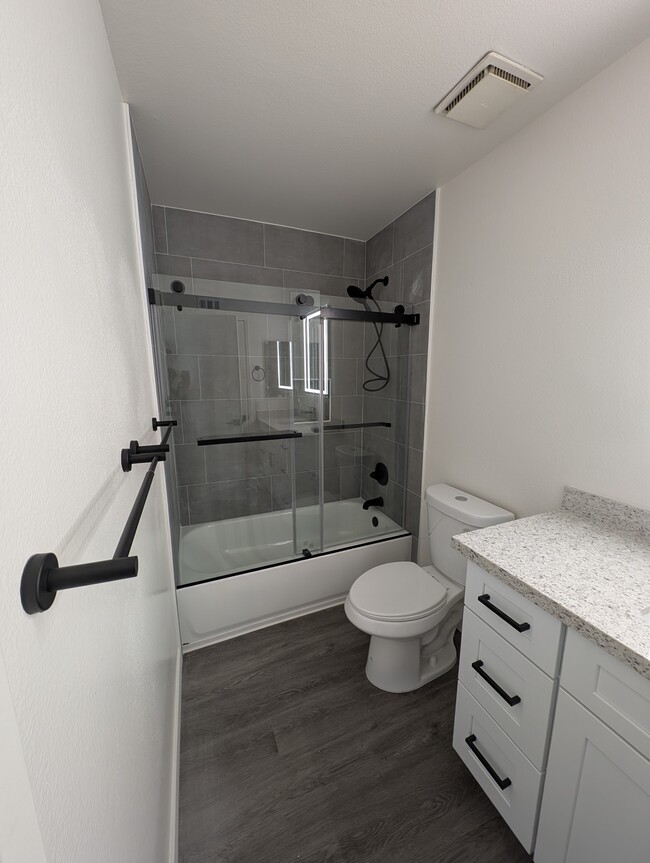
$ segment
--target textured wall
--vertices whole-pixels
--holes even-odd
[[[387,416],[392,419],[392,428],[381,437],[379,430],[364,430],[363,446],[377,454],[396,468],[386,489],[364,476],[364,495],[372,497],[381,493],[387,499],[388,513],[413,534],[413,559],[418,560],[419,517],[422,494],[422,463],[432,267],[435,202],[434,191],[370,239],[366,245],[366,284],[386,275],[390,280],[386,287],[379,285],[373,293],[385,309],[395,303],[401,303],[421,316],[421,324],[412,328],[389,328],[392,379],[388,387],[375,395],[363,392],[363,417],[365,422]],[[365,325],[365,353],[369,351],[376,339],[372,325]],[[373,365],[382,367],[376,359]]]
[[[176,673],[179,653],[163,476],[157,473],[133,549],[141,561],[138,578],[61,593],[48,613],[31,617],[23,613],[18,596],[20,573],[30,554],[53,550],[64,565],[111,557],[142,480],[143,469],[122,473],[118,454],[131,438],[152,441],[150,419],[155,411],[151,350],[136,239],[127,122],[98,4],[72,0],[64,4],[9,0],[0,9],[0,28],[4,38],[0,178],[0,240],[5,280],[12,286],[11,301],[0,318],[3,366],[0,396],[3,406],[3,446],[0,451],[3,498],[0,538],[4,568],[0,580],[0,646],[48,863],[158,863],[169,858]],[[12,860],[37,860],[25,846]],[[1,783],[14,782],[3,761]]]
[[[650,115],[638,106],[647,102],[646,83],[650,76],[650,40],[645,42],[441,190],[436,260],[432,373],[427,421],[426,482],[446,480],[524,515],[559,506],[563,485],[569,484],[640,506],[650,507],[650,386],[647,379],[650,366],[650,158]]]

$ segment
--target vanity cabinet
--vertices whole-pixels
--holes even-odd
[[[470,561],[468,565],[453,746],[536,863],[650,863],[650,681],[574,630],[568,630],[554,617]]]
[[[650,682],[574,631],[569,631],[565,650],[540,817],[539,831],[534,854],[536,863],[646,863],[650,860]]]
[[[547,756],[550,727],[555,704],[564,627],[559,621],[500,581],[470,562],[468,566],[453,746],[526,850],[532,852]]]

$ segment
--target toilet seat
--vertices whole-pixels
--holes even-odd
[[[411,621],[427,617],[446,604],[447,590],[430,574],[413,562],[398,562],[380,565],[364,572],[355,582],[349,592],[348,600],[358,613],[375,620],[392,621]]]

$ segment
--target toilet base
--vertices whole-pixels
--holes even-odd
[[[445,673],[453,667],[457,659],[457,653],[452,637],[433,655],[423,656],[421,638],[405,639],[385,638],[373,635],[371,637],[366,668],[366,676],[373,685],[386,692],[399,693],[413,691]]]

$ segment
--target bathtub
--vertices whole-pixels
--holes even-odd
[[[325,503],[323,524],[325,553],[320,553],[320,509],[317,505],[296,509],[297,550],[306,549],[315,556],[296,559],[293,513],[289,510],[214,522],[182,528],[179,553],[180,583],[177,592],[180,625],[184,652],[195,649],[294,617],[329,607],[343,601],[355,579],[368,568],[383,563],[410,559],[411,536],[387,516],[374,508],[364,512],[361,499]]]

